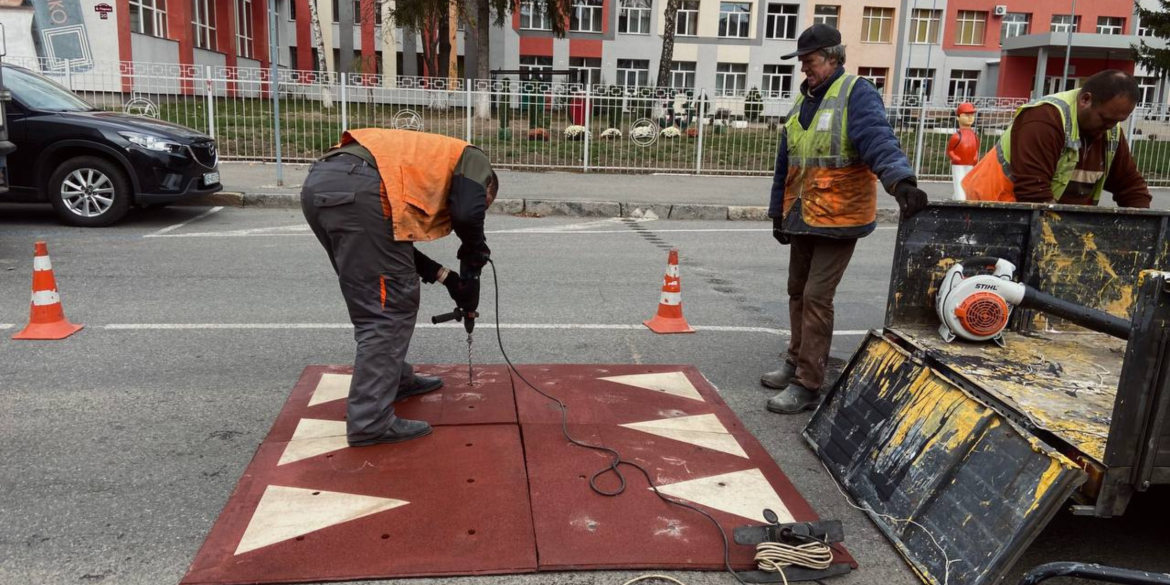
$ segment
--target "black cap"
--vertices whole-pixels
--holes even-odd
[[[818,23],[803,31],[798,39],[797,50],[791,53],[781,56],[782,60],[805,55],[821,49],[841,45],[841,36],[839,31],[835,28],[826,24]]]

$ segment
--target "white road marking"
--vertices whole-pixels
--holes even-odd
[[[15,327],[15,324],[0,324],[0,330],[6,330]]]
[[[306,224],[294,224],[294,225],[223,231],[219,232],[199,232],[176,234],[167,234],[163,235],[153,234],[145,237],[182,238],[231,237],[279,236],[299,236],[312,235],[310,227]]]
[[[145,236],[143,237],[159,237],[163,235],[187,225],[205,218],[223,209],[223,206],[218,206],[212,208],[193,218],[183,222],[167,227]]]
[[[314,330],[351,329],[352,325],[348,323],[115,323],[90,327],[118,331],[143,330]],[[650,331],[642,324],[597,324],[517,323],[500,325],[502,329],[537,330],[639,330]],[[790,330],[774,328],[735,326],[692,326],[695,330],[701,332],[706,331],[722,333],[752,333],[782,336],[790,336]],[[457,323],[443,324],[417,323],[416,329],[463,329],[462,325]],[[869,330],[835,330],[833,335],[850,336],[858,336],[867,334]],[[497,326],[493,323],[478,323],[477,327],[483,329],[493,329]]]
[[[149,238],[202,238],[225,237],[302,237],[312,235],[308,224],[300,224],[285,226],[254,228],[216,232],[165,233],[186,224],[179,224],[145,236]],[[490,230],[485,230],[486,235],[592,235],[621,234],[638,235],[639,232],[629,229],[590,229],[623,221],[620,217],[609,220],[562,226]],[[770,233],[772,228],[680,228],[676,229],[652,229],[653,234],[680,233]],[[896,230],[898,226],[877,226],[877,231]],[[651,220],[632,220],[639,223]]]

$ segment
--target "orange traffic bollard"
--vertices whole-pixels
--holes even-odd
[[[56,340],[63,339],[81,329],[84,325],[76,325],[69,322],[65,317],[45,242],[36,242],[33,268],[32,293],[29,325],[11,338],[19,340]]]

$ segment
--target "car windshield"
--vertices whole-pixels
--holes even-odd
[[[5,67],[3,71],[3,82],[5,87],[11,91],[12,95],[24,105],[35,110],[62,112],[71,111],[90,111],[95,109],[92,105],[78,97],[63,87],[42,76],[20,69]]]

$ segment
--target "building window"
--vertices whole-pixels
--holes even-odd
[[[547,13],[545,10],[545,2],[538,0],[523,0],[520,5],[520,29],[525,30],[551,30],[551,24]]]
[[[1122,35],[1124,30],[1125,19],[1121,17],[1104,17],[1098,17],[1096,33],[1103,35]]]
[[[799,5],[793,4],[781,4],[769,3],[767,9],[766,37],[770,39],[782,39],[791,40],[797,38],[797,34]]]
[[[192,23],[195,46],[199,48],[213,51],[217,50],[217,42],[215,16],[215,0],[193,0],[193,18]]]
[[[676,36],[697,36],[697,30],[699,14],[699,8],[700,2],[697,0],[683,0],[677,13],[676,18]]]
[[[621,0],[618,28],[618,33],[633,34],[641,34],[646,35],[650,34],[651,6],[651,0]]]
[[[764,65],[763,84],[763,88],[764,94],[768,97],[785,97],[791,94],[793,83],[793,75],[794,67],[790,65],[771,65]]]
[[[362,16],[361,12],[361,4],[360,0],[353,0],[353,22],[360,25]],[[340,22],[340,9],[339,0],[332,0],[332,22],[336,24]],[[380,14],[380,7],[375,6],[375,8]],[[297,0],[291,0],[294,2]]]
[[[168,38],[168,32],[166,12],[166,0],[129,0],[129,11],[131,30],[137,33],[163,38]]]
[[[930,100],[932,96],[933,82],[935,71],[934,69],[915,68],[908,68],[906,76],[904,90],[904,95],[915,96],[922,96],[926,100]]]
[[[952,70],[949,85],[949,96],[958,101],[971,101],[976,95],[976,90],[979,74],[979,70]]]
[[[1136,35],[1142,37],[1150,37],[1154,36],[1154,32],[1151,28],[1144,26],[1139,18],[1136,30]]]
[[[862,43],[887,43],[891,42],[894,14],[894,8],[865,7],[863,15]]]
[[[649,73],[649,60],[618,59],[617,64],[617,84],[626,88],[644,87],[648,85]]]
[[[552,69],[552,57],[540,56],[520,56],[520,70],[523,72],[520,77],[520,81],[530,81],[549,82],[552,76],[543,72]]]
[[[978,46],[984,44],[987,16],[988,12],[959,10],[956,26],[955,45]]]
[[[1079,30],[1081,17],[1079,15],[1074,17],[1071,15],[1053,15],[1051,22],[1050,31],[1055,33],[1076,32]]]
[[[254,58],[253,9],[253,0],[237,0],[236,4],[237,12],[236,16],[237,20],[237,55],[250,59]]]
[[[836,5],[816,5],[814,8],[814,24],[825,24],[838,29],[840,7]]]
[[[602,33],[602,22],[603,0],[573,0],[573,10],[570,23],[570,30],[573,32]]]
[[[1031,17],[1031,13],[1009,13],[1002,19],[1001,30],[1001,45],[1006,39],[1018,36],[1023,36],[1029,34],[1030,29]]]
[[[911,26],[909,37],[912,44],[937,44],[939,37],[939,30],[942,10],[934,10],[916,9],[912,11]]]
[[[696,62],[686,62],[674,61],[672,63],[670,87],[678,89],[693,89],[695,86]]]
[[[860,67],[858,71],[858,75],[870,81],[880,93],[884,93],[888,72],[888,68],[864,67]]]
[[[735,2],[720,2],[720,10],[718,36],[724,38],[748,38],[749,34],[752,4]]]
[[[1141,98],[1139,103],[1153,104],[1157,101],[1156,97],[1157,93],[1158,77],[1150,77],[1145,76],[1141,77],[1137,77]]]
[[[747,64],[735,63],[718,63],[716,73],[716,89],[715,94],[718,96],[734,96],[743,93],[746,88],[747,68]]]
[[[601,58],[570,57],[569,62],[569,69],[574,72],[573,82],[580,83],[588,86],[592,86],[601,83]]]

